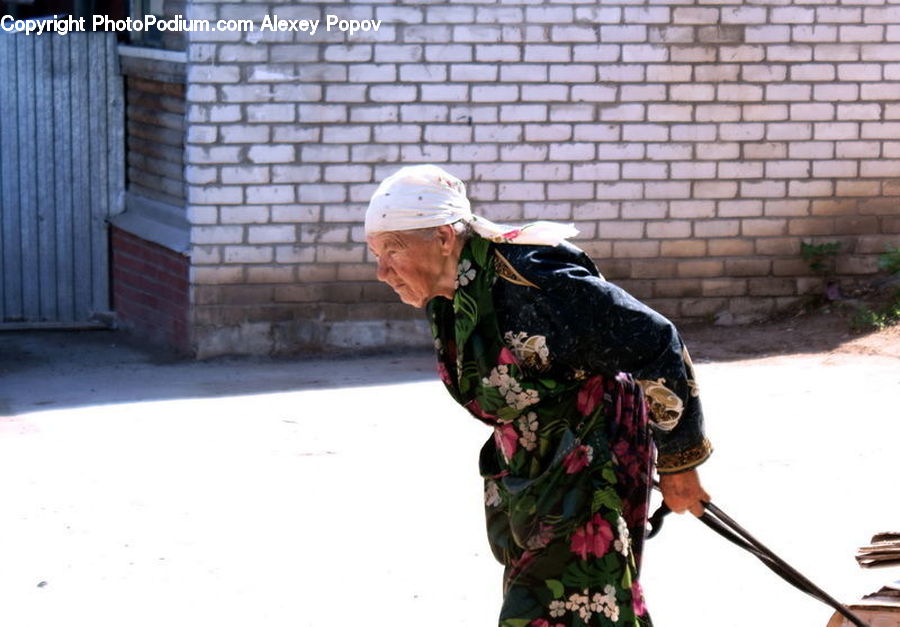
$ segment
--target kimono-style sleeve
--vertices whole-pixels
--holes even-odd
[[[499,245],[495,249],[495,266],[498,277],[493,293],[502,335],[510,349],[530,367],[550,376],[614,375],[619,372],[628,372],[639,382],[648,398],[654,434],[658,450],[657,470],[661,473],[675,473],[695,467],[708,458],[713,449],[704,434],[702,410],[690,357],[674,325],[666,318],[637,300],[621,288],[603,279],[587,256],[572,245],[554,247]]]

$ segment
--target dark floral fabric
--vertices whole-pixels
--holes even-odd
[[[546,374],[563,379],[599,373],[609,376],[621,372],[630,373],[645,391],[658,452],[657,469],[660,473],[678,472],[697,466],[708,458],[713,450],[703,431],[703,414],[690,356],[673,324],[614,284],[604,280],[588,257],[574,246],[566,244],[555,247],[491,244],[492,263],[501,279],[491,289],[501,328],[511,335],[503,337],[515,350],[519,343],[516,338],[543,337],[553,356],[536,363],[544,368]]]
[[[494,430],[480,453],[480,471],[485,480],[485,503],[489,541],[495,557],[505,566],[504,599],[499,622],[501,627],[579,627],[591,625],[650,626],[638,578],[652,472],[653,444],[651,433],[653,402],[646,402],[642,378],[663,387],[682,403],[663,398],[659,415],[670,423],[653,429],[663,449],[669,437],[675,440],[672,451],[703,445],[702,424],[681,426],[686,415],[695,423],[700,420],[689,361],[670,323],[600,277],[590,260],[573,246],[546,247],[493,243],[476,236],[463,248],[454,300],[435,298],[428,306],[441,378],[456,401]]]

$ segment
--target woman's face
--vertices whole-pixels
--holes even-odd
[[[367,237],[369,248],[378,261],[377,278],[381,281],[387,283],[399,296],[404,303],[417,307],[422,307],[435,296],[446,295],[447,254],[444,239],[440,233],[435,233],[431,236],[399,231],[387,231],[372,234]]]

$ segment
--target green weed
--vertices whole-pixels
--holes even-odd
[[[835,258],[839,252],[842,245],[842,242],[831,242],[819,244],[813,244],[805,242],[801,242],[801,255],[814,273],[823,275],[827,277],[834,273]]]
[[[879,256],[878,268],[885,271],[890,275],[900,274],[900,247],[893,247],[889,245],[887,247],[887,251]]]
[[[900,323],[900,289],[895,289],[889,299],[884,304],[873,309],[866,305],[859,305],[850,321],[850,325],[853,330],[859,332],[874,330],[879,331]]]

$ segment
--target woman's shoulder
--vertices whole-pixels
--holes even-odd
[[[593,261],[579,248],[567,241],[555,246],[508,244],[494,244],[495,265],[500,277],[513,283],[528,284],[537,287],[542,286],[545,282],[565,278],[602,278]]]

